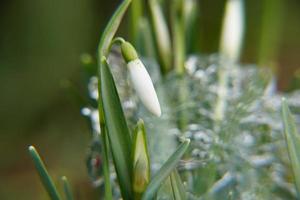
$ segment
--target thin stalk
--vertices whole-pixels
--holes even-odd
[[[68,180],[66,176],[63,176],[61,179],[63,183],[63,187],[65,195],[66,200],[74,200],[74,199],[70,185]]]
[[[100,122],[101,136],[101,140],[100,138],[102,149],[102,153],[103,165],[103,169],[105,188],[105,199],[110,200],[112,200],[113,199],[112,194],[112,188],[110,180],[110,176],[109,159],[109,151],[108,153],[109,148],[109,144],[108,140],[107,135],[105,124],[104,124]]]
[[[53,182],[45,166],[45,165],[40,156],[36,150],[35,147],[31,146],[29,148],[28,147],[29,153],[33,160],[37,171],[43,184],[49,195],[52,200],[61,200],[61,198],[54,183]]]
[[[278,46],[280,36],[282,13],[283,15],[283,2],[285,1],[279,0],[263,0],[263,9],[261,29],[259,46],[258,51],[258,60],[259,66],[268,66],[276,75],[277,67],[274,62],[276,58],[277,54],[279,50],[279,44]]]
[[[187,89],[187,81],[185,77],[183,76],[179,76],[178,93],[178,97],[179,105],[183,105],[182,108],[184,109],[179,110],[178,117],[178,126],[181,131],[183,131],[186,129],[188,122],[188,116],[187,111],[185,105],[188,100],[187,97],[188,97],[188,93],[189,91]]]
[[[240,59],[241,49],[243,44],[244,30],[245,23],[244,22],[244,0],[227,0],[224,16],[223,22],[222,33],[220,43],[220,51],[221,55],[225,57],[225,60],[222,62],[218,72],[218,83],[217,100],[214,113],[214,119],[218,123],[224,119],[224,116],[227,102],[228,84],[228,78],[229,74],[227,66],[234,67],[236,62]]]
[[[185,13],[184,15],[185,8],[185,4],[183,0],[174,0],[173,4],[172,5],[172,12],[171,17],[172,21],[173,39],[173,45],[174,53],[173,51],[174,58],[173,56],[173,61],[175,68],[175,70],[178,75],[182,75],[184,73],[185,51]]]
[[[225,67],[224,65],[221,65],[218,72],[218,84],[217,96],[217,100],[214,113],[214,118],[216,122],[219,122],[223,120],[226,106],[227,102],[228,81],[228,71]]]
[[[152,28],[155,41],[156,51],[161,70],[162,74],[165,74],[171,70],[172,55],[171,45],[171,41],[169,32],[168,27],[161,8],[157,0],[149,0],[149,4]]]
[[[227,0],[223,22],[222,33],[220,43],[220,53],[226,57],[228,59],[233,62],[237,62],[239,60],[242,48],[243,43],[244,31],[245,22],[244,21],[244,0]]]
[[[173,1],[171,5],[171,15],[173,43],[173,62],[175,69],[176,74],[179,76],[179,104],[181,105],[185,103],[186,101],[188,91],[187,90],[187,86],[186,81],[184,76],[183,76],[185,71],[184,67],[185,57],[185,15],[185,5],[186,5],[184,0],[173,0]],[[178,125],[181,130],[184,130],[187,124],[187,117],[186,110],[184,109],[179,111],[178,116],[179,114],[178,121]]]
[[[184,3],[185,3],[184,10],[185,30],[186,52],[187,54],[195,52],[196,48],[197,40],[196,36],[198,37],[197,25],[198,11],[199,13],[198,2],[197,0],[185,0]]]
[[[140,21],[142,18],[143,14],[142,1],[140,0],[132,0],[132,2],[130,12],[130,26],[131,32],[130,30],[131,36],[131,40],[132,40],[134,45],[137,46],[139,38],[140,33],[139,32],[139,27]]]

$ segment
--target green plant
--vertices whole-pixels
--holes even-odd
[[[149,20],[142,14],[143,7],[139,0],[132,0],[134,5],[131,9],[131,33],[138,50],[151,49],[148,44],[153,44],[157,59],[142,56],[130,42],[115,35],[125,13],[131,2],[130,0],[124,0],[111,18],[102,35],[98,47],[96,72],[89,70],[90,81],[88,85],[92,104],[85,107],[83,113],[91,119],[92,131],[92,141],[87,163],[89,174],[96,187],[101,187],[101,197],[105,199],[143,200],[158,199],[289,199],[298,197],[290,185],[289,174],[289,162],[286,158],[282,134],[281,119],[277,116],[281,105],[275,102],[281,97],[272,90],[272,74],[255,66],[240,65],[238,61],[241,51],[244,26],[243,0],[228,0],[219,55],[202,56],[198,55],[190,56],[188,52],[189,47],[186,41],[188,33],[183,29],[193,26],[194,21],[187,11],[190,1],[174,0],[170,10],[172,31],[170,31],[163,13],[162,1],[148,0],[152,36],[146,37],[139,36],[139,25]],[[298,159],[298,135],[285,100],[282,107],[282,114],[290,158],[297,189],[299,186],[297,175]],[[61,199],[40,158],[34,148],[30,146],[29,150],[46,189],[52,199]],[[63,182],[66,199],[73,199],[70,187],[64,176]],[[100,156],[102,163],[100,167],[92,161]],[[94,68],[90,62],[84,62],[88,69]],[[115,55],[110,52],[114,48],[119,52]],[[233,30],[235,37],[230,37]],[[232,19],[237,19],[232,25]],[[299,104],[294,108],[300,108]]]

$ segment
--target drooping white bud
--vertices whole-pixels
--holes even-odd
[[[133,85],[140,99],[147,109],[151,112],[157,116],[161,116],[161,110],[157,95],[155,90],[151,79],[144,65],[139,58],[135,60],[131,61],[127,64],[131,79]]]
[[[243,0],[227,0],[224,19],[223,22],[222,34],[221,39],[220,49],[221,53],[233,61],[237,61],[239,59],[242,43],[244,32],[244,5]]]
[[[127,65],[133,86],[137,94],[141,101],[148,110],[154,114],[154,115],[159,116],[161,115],[161,110],[157,95],[150,76],[141,60],[138,57],[136,52],[134,48],[131,44],[127,42],[123,42],[121,46],[122,55],[127,63]]]

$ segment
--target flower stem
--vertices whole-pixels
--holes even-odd
[[[185,52],[185,20],[184,18],[185,4],[183,0],[174,0],[171,10],[172,10],[171,18],[172,20],[173,42],[173,50],[174,48],[173,57],[173,61],[175,68],[176,73],[180,75],[184,73]]]

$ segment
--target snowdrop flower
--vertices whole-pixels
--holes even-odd
[[[242,44],[244,29],[244,15],[243,0],[227,0],[224,19],[223,23],[222,34],[221,42],[220,46],[220,50],[222,54],[229,58],[233,61],[237,61],[239,58]]]
[[[139,59],[136,51],[132,45],[128,42],[122,42],[121,46],[121,50],[123,57],[126,61],[129,72],[133,86],[137,93],[137,94],[144,105],[150,112],[157,116],[161,116],[161,110],[159,102],[151,79],[144,65],[140,59]]]

